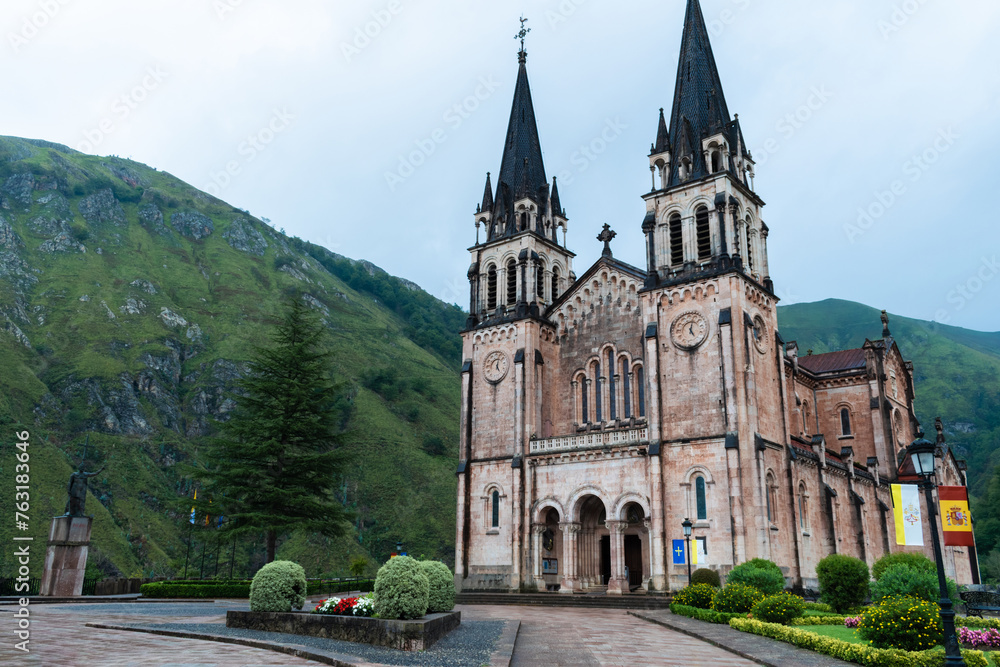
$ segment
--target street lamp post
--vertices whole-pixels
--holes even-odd
[[[397,555],[402,555],[403,542],[400,539],[396,544],[396,551]]]
[[[944,637],[946,653],[945,667],[956,667],[966,665],[961,653],[955,628],[953,604],[949,597],[940,540],[938,533],[937,513],[934,505],[932,492],[936,484],[932,481],[935,471],[935,444],[921,437],[907,448],[907,453],[912,463],[915,472],[921,479],[920,487],[924,490],[930,521],[936,565],[939,579],[941,616],[944,629]]]
[[[693,525],[689,518],[686,518],[682,523],[683,532],[685,537],[687,551],[686,555],[689,583],[689,587],[691,584],[691,559],[690,540],[692,532],[692,527]]]

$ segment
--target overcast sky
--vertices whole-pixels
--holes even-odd
[[[528,67],[548,177],[560,176],[560,195],[570,220],[569,242],[581,275],[601,253],[595,237],[606,221],[620,234],[612,246],[618,258],[644,267],[642,194],[649,190],[648,154],[660,106],[670,109],[686,0],[564,0],[501,2],[478,0],[4,0],[0,13],[4,91],[0,104],[0,134],[52,140],[95,154],[126,156],[171,173],[294,234],[414,281],[438,297],[467,307],[467,248],[476,240],[472,217],[488,170],[497,173],[517,69],[515,33],[521,13],[529,18]],[[999,3],[994,0],[824,0],[702,0],[730,111],[738,114],[757,163],[756,189],[767,203],[771,275],[784,304],[841,297],[914,317],[983,330],[1000,331],[1000,237],[997,195],[1000,147]]]

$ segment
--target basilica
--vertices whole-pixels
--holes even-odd
[[[764,202],[754,188],[755,165],[738,116],[730,115],[699,1],[688,0],[672,107],[668,119],[662,109],[648,158],[653,184],[643,195],[644,209],[622,215],[645,232],[645,267],[632,266],[613,257],[614,231],[606,224],[596,240],[604,245],[601,259],[578,275],[567,242],[569,220],[555,181],[546,176],[530,91],[523,43],[500,171],[487,183],[474,217],[478,239],[471,249],[469,321],[463,334],[462,402],[457,506],[456,585],[461,590],[631,593],[673,590],[687,584],[687,565],[678,563],[671,548],[687,518],[692,523],[691,558],[722,573],[753,557],[769,558],[782,568],[789,587],[816,588],[816,563],[827,554],[846,553],[871,563],[890,550],[921,550],[933,557],[929,528],[923,547],[897,547],[890,486],[899,478],[900,451],[921,433],[914,411],[913,369],[891,334],[888,316],[861,348],[817,355],[803,354],[779,332],[775,289],[769,271]],[[960,583],[971,583],[976,563],[966,547],[945,547],[946,570]],[[940,484],[965,485],[965,466],[943,444],[939,449]],[[649,186],[636,182],[637,195]]]

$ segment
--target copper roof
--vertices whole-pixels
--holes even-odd
[[[798,358],[799,366],[813,373],[822,373],[862,369],[866,367],[865,353],[863,349],[855,349],[816,355],[811,355]]]

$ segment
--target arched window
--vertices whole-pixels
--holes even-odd
[[[669,222],[670,248],[670,264],[676,267],[682,265],[684,260],[682,229],[682,220],[680,214],[676,213],[670,217]]]
[[[543,263],[539,260],[536,264],[536,299],[544,301],[545,299],[545,268]]]
[[[604,422],[603,417],[602,392],[601,379],[601,366],[600,362],[595,362],[593,366],[594,372],[595,399],[596,413],[596,423]]]
[[[631,397],[631,381],[629,371],[628,360],[623,358],[621,362],[621,375],[623,384],[624,414],[625,419],[628,419],[632,417]]]
[[[586,376],[581,376],[579,381],[581,388],[582,414],[582,424],[586,424],[590,422],[589,403],[589,396],[588,381]]]
[[[491,526],[494,528],[498,528],[500,524],[500,494],[498,490],[494,489],[492,493],[492,521]]]
[[[636,366],[635,378],[637,386],[637,392],[638,414],[639,417],[645,417],[644,375],[643,366]]]
[[[699,260],[703,260],[710,259],[712,254],[711,241],[710,219],[708,207],[702,206],[696,210],[696,228],[698,255]]]
[[[497,307],[497,270],[495,265],[491,264],[487,271],[487,309],[491,311],[495,310]]]
[[[850,411],[847,407],[843,407],[840,412],[842,436],[848,436],[852,435],[851,420]]]
[[[558,298],[559,294],[559,284],[560,272],[558,266],[553,266],[551,284],[551,299],[553,302]]]
[[[746,248],[747,268],[752,272],[754,269],[754,254],[752,242],[753,242],[753,237],[751,231],[752,219],[748,214],[746,221]]]
[[[799,509],[800,527],[802,531],[808,531],[808,522],[807,501],[805,485],[800,483],[799,492]]]
[[[614,352],[609,349],[607,355],[609,374],[608,378],[609,388],[609,406],[610,420],[614,422],[617,418],[617,390],[615,377],[616,367],[614,360]]]
[[[810,432],[810,411],[808,402],[803,402],[802,409],[802,431],[804,435],[808,435]]]
[[[516,260],[512,259],[508,261],[506,269],[506,285],[507,289],[506,300],[506,306],[511,307],[517,303],[517,265]]]
[[[519,231],[523,231],[527,229],[527,214],[523,212],[520,215],[520,220]]]
[[[698,520],[707,520],[706,484],[704,477],[699,475],[695,480],[696,510]]]
[[[713,151],[711,156],[712,168],[713,173],[721,171],[722,167],[722,162],[721,153],[718,151]]]
[[[691,163],[689,158],[684,158],[681,162],[679,169],[679,175],[681,180],[683,181],[688,179],[691,173]]]

